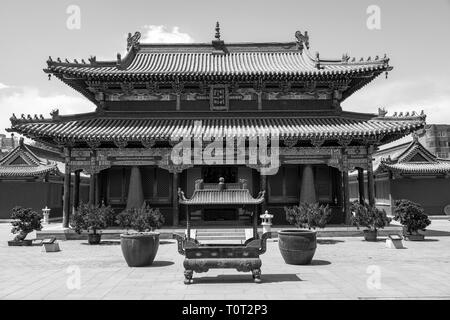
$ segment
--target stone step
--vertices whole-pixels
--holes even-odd
[[[196,239],[200,241],[205,240],[217,241],[220,240],[245,240],[246,238],[245,229],[197,229],[197,235]]]
[[[198,234],[196,239],[200,241],[205,240],[245,240],[245,236],[198,236]]]
[[[245,232],[200,232],[198,229],[197,231],[197,236],[232,236],[236,235],[245,236]]]

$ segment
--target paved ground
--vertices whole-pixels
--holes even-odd
[[[424,242],[405,242],[406,249],[398,250],[385,248],[384,240],[374,243],[365,242],[360,237],[320,239],[312,265],[306,266],[294,266],[285,264],[278,250],[278,242],[269,242],[267,251],[262,257],[262,284],[254,284],[250,273],[239,273],[233,270],[212,270],[207,273],[194,274],[195,283],[187,286],[183,284],[183,257],[177,253],[176,245],[173,240],[162,240],[154,265],[146,268],[129,268],[124,261],[117,241],[107,241],[101,246],[90,246],[84,241],[60,241],[62,251],[57,253],[42,253],[39,247],[8,247],[6,241],[12,238],[9,224],[0,224],[0,299],[227,299],[388,299],[397,298],[450,299],[450,221],[436,220],[428,229],[439,231],[440,237],[430,237]]]

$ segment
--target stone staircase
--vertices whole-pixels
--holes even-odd
[[[196,239],[200,242],[206,241],[211,242],[216,241],[220,242],[224,241],[228,241],[245,242],[246,238],[246,229],[242,228],[233,229],[233,228],[226,228],[222,229],[196,229]]]

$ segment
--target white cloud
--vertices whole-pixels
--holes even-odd
[[[144,25],[145,30],[142,36],[141,43],[191,43],[195,41],[189,34],[180,32],[178,26],[174,26],[170,32],[167,27],[163,25],[155,26],[157,25]]]
[[[356,92],[343,103],[343,109],[349,111],[377,113],[378,107],[385,107],[389,115],[395,112],[410,112],[414,111],[419,112],[423,109],[427,116],[426,122],[430,124],[450,124],[450,88],[448,85],[450,79],[442,77],[436,77],[432,78],[421,78],[410,80],[388,80],[384,82],[377,80]]]
[[[54,109],[59,109],[60,114],[73,114],[77,113],[90,112],[95,110],[94,104],[82,97],[71,96],[59,94],[48,96],[44,96],[35,88],[27,88],[16,89],[12,92],[0,92],[0,133],[4,132],[6,128],[10,128],[11,124],[9,119],[14,112],[17,117],[19,117],[23,114],[27,115],[42,114],[46,118],[50,118],[49,113]]]
[[[10,88],[10,87],[2,83],[0,83],[0,90]]]

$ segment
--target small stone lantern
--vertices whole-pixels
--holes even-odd
[[[49,216],[51,209],[46,206],[46,207],[42,209],[44,219],[43,224],[49,224]]]
[[[271,230],[272,221],[273,215],[268,213],[267,209],[263,215],[260,215],[261,220],[262,218],[262,221],[261,225],[263,226],[263,233],[270,232]]]

